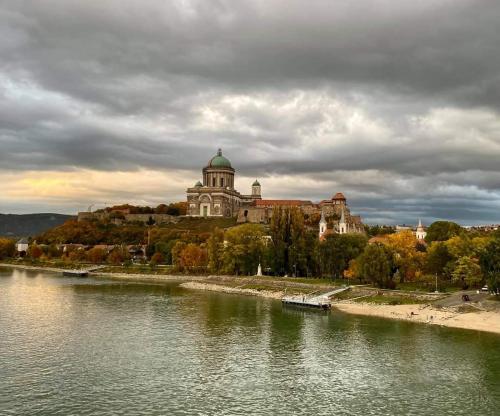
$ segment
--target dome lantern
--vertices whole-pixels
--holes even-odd
[[[216,155],[210,160],[207,167],[218,168],[232,168],[231,163],[227,158],[222,155],[222,149],[219,148]]]

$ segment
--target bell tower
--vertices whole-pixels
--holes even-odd
[[[261,192],[261,186],[257,179],[256,179],[252,185],[252,195],[251,193],[252,199],[262,199]]]

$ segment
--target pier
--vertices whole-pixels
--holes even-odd
[[[89,273],[90,273],[106,266],[98,265],[100,266],[96,266],[90,267],[86,269],[72,269],[64,270],[63,272],[63,276],[82,277],[87,277]]]
[[[350,290],[350,285],[345,287],[339,288],[319,295],[311,296],[304,295],[290,296],[286,296],[282,298],[282,304],[303,307],[308,307],[327,310],[331,308],[331,302],[330,298],[335,295],[341,293],[345,291]]]

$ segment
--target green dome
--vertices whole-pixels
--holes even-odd
[[[260,184],[257,179],[256,179],[252,185],[253,186],[260,186]]]
[[[195,185],[195,187],[202,187],[203,186],[201,182],[199,180]]]
[[[211,167],[216,167],[216,168],[220,167],[224,167],[231,168],[231,163],[228,159],[223,156],[222,155],[222,151],[223,150],[219,149],[216,156],[213,157],[209,162],[208,166]]]

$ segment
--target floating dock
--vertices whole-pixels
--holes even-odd
[[[98,266],[93,266],[86,269],[63,270],[63,276],[82,277],[87,277],[90,273],[98,270],[106,266],[103,265],[96,265]]]
[[[327,292],[320,295],[312,296],[301,295],[293,296],[286,296],[282,298],[282,304],[287,305],[303,307],[307,307],[320,309],[327,310],[331,308],[332,304],[330,297],[334,295],[345,291],[350,290],[350,286],[344,287]]]
[[[87,277],[88,275],[88,271],[86,270],[67,270],[63,271],[63,276],[80,277]]]

